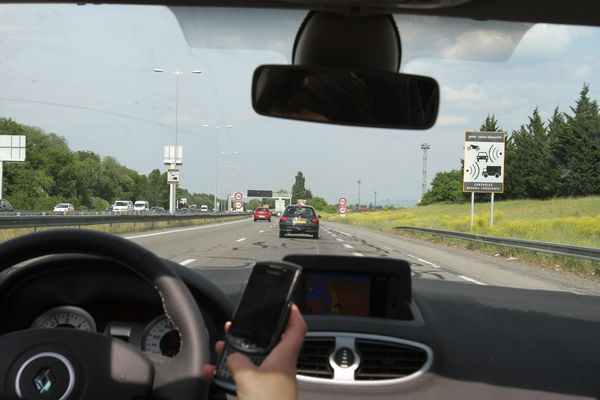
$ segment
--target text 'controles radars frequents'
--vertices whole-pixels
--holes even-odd
[[[502,193],[504,189],[504,170],[505,140],[506,134],[503,132],[465,132],[465,148],[463,179],[463,192]]]

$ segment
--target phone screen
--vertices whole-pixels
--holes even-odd
[[[265,265],[256,265],[250,276],[245,290],[239,304],[236,314],[229,331],[229,335],[248,339],[256,343],[260,347],[266,347],[270,342],[275,332],[282,313],[287,306],[293,281],[297,271],[291,268],[279,267],[272,267]]]

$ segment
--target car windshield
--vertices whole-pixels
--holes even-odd
[[[594,27],[523,23],[400,14],[393,15],[403,45],[400,72],[430,76],[440,84],[440,111],[434,126],[425,130],[391,129],[314,123],[257,115],[252,106],[251,88],[254,69],[263,64],[291,64],[295,37],[307,12],[302,10],[246,9],[76,4],[1,4],[0,15],[0,135],[24,136],[24,160],[5,158],[1,198],[8,200],[14,210],[0,219],[29,214],[40,215],[69,201],[78,213],[60,218],[98,217],[86,228],[108,230],[132,239],[159,255],[206,276],[226,293],[238,292],[255,260],[280,259],[290,254],[321,254],[404,259],[410,263],[414,280],[449,281],[486,288],[496,286],[599,295],[600,268],[594,259],[535,252],[528,243],[510,247],[482,241],[484,237],[551,243],[556,253],[574,253],[560,244],[597,249],[600,245],[600,175],[598,171],[600,119],[600,29]],[[319,216],[318,231],[303,231],[300,223],[280,232],[281,213],[290,216]],[[126,207],[138,199],[148,200],[148,208],[165,212],[144,214],[129,210],[111,214],[111,205]],[[9,227],[3,239],[31,232],[31,224]],[[209,204],[210,213],[195,213],[192,204]],[[251,211],[272,212],[272,216],[254,219]],[[116,219],[129,218],[121,226]]]
[[[312,208],[304,207],[290,207],[286,209],[285,215],[292,216],[312,216],[314,215],[314,211]]]

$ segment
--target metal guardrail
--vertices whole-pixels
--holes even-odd
[[[596,248],[575,246],[571,245],[556,243],[528,240],[489,236],[462,232],[441,230],[437,229],[404,226],[394,227],[397,230],[407,230],[453,238],[473,241],[488,244],[521,249],[563,256],[579,258],[594,261],[600,261],[600,249]]]
[[[239,216],[246,216],[251,215],[246,213],[191,213],[169,214],[115,214],[87,215],[6,215],[0,217],[0,229],[32,228],[45,227],[59,227],[108,224],[127,223],[148,223],[166,221],[182,221],[198,219],[218,219]]]

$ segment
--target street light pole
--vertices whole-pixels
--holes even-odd
[[[376,209],[377,192],[378,191],[374,191],[374,203],[373,208]]]
[[[203,72],[199,70],[187,71],[180,71],[177,66],[176,71],[167,71],[162,69],[156,68],[152,71],[159,73],[167,72],[176,75],[176,97],[175,120],[175,146],[174,157],[173,161],[170,165],[171,169],[177,170],[177,162],[179,158],[178,139],[178,114],[179,92],[179,76],[183,74],[200,74]],[[175,213],[176,203],[176,194],[177,182],[169,183],[170,188],[169,191],[169,211],[172,215]]]
[[[358,203],[357,208],[360,208],[361,203],[360,202],[360,186],[362,182],[360,181],[362,180],[357,180],[358,188]]]

